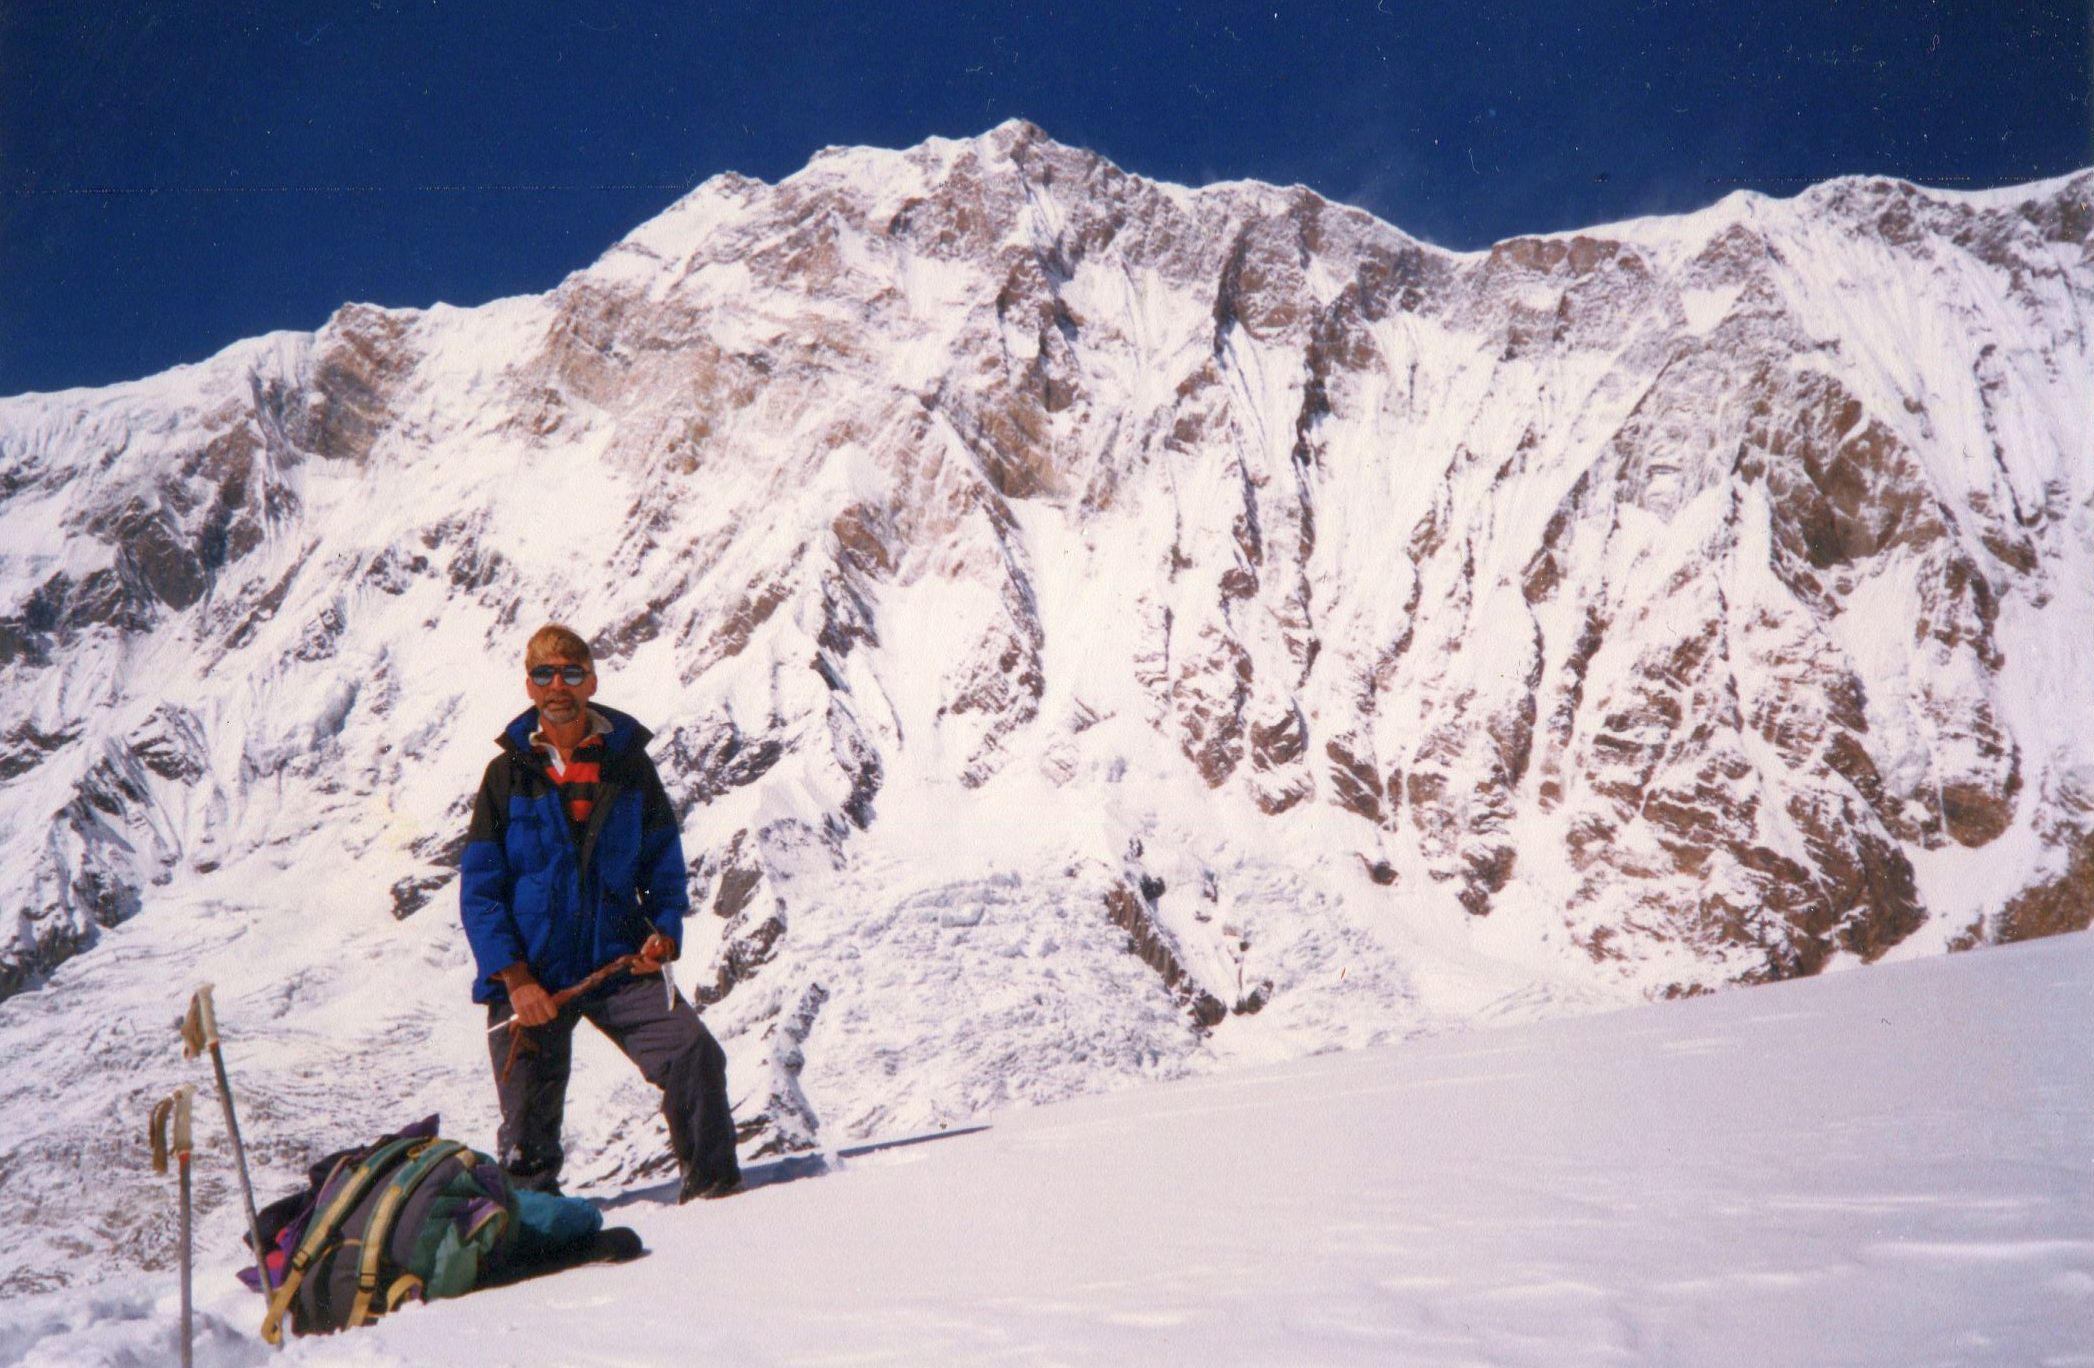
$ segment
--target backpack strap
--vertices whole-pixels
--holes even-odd
[[[325,1209],[309,1223],[299,1245],[285,1269],[283,1280],[272,1297],[262,1327],[262,1338],[270,1345],[282,1344],[282,1321],[296,1294],[310,1263],[338,1231],[340,1225],[377,1179],[416,1147],[434,1143],[422,1137],[409,1137],[390,1141],[355,1165]]]
[[[389,1289],[386,1301],[385,1315],[397,1310],[410,1295],[418,1300],[423,1298],[426,1286],[421,1278],[409,1272],[395,1280]]]
[[[399,1213],[409,1195],[445,1161],[457,1155],[468,1168],[472,1161],[463,1143],[438,1139],[417,1153],[399,1170],[384,1191],[364,1231],[357,1292],[345,1329],[357,1328],[372,1318],[372,1305],[377,1296],[381,1264]],[[386,1309],[398,1304],[397,1297],[406,1295],[396,1287],[396,1295]]]

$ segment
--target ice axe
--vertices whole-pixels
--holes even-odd
[[[236,1163],[257,1271],[260,1277],[259,1289],[267,1297],[271,1284],[242,1140],[235,1113],[234,1103],[223,1058],[210,983],[203,983],[195,990],[179,1029],[184,1042],[185,1058],[193,1058],[207,1050],[212,1060],[217,1088]]]
[[[548,999],[556,1013],[576,998],[587,994],[618,973],[630,971],[641,958],[638,954],[628,954],[617,958],[594,971],[579,983],[551,994]],[[521,1020],[512,1014],[488,1028],[487,1034],[491,1036],[504,1029],[511,1030],[511,1042],[499,1079],[506,1084],[519,1056],[535,1049]]]
[[[184,1084],[154,1106],[148,1119],[153,1171],[165,1174],[171,1150],[177,1161],[180,1223],[179,1248],[181,1338],[181,1365],[191,1368],[193,1361],[191,1156],[192,1152],[191,1103],[194,1087]]]

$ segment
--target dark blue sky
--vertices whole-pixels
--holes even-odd
[[[1829,175],[1878,172],[1936,185],[1979,187],[2053,176],[2093,164],[2088,0],[1729,0],[1572,0],[1470,7],[1445,0],[1150,4],[767,3],[696,6],[581,0],[552,4],[401,0],[253,4],[90,0],[76,4],[0,3],[0,395],[142,376],[272,328],[314,329],[343,301],[468,304],[549,287],[703,178],[727,168],[775,181],[826,144],[910,145],[932,135],[970,135],[1016,115],[1147,176],[1192,183],[1243,177],[1304,183],[1448,247],[1705,204],[1740,185],[1786,195]]]

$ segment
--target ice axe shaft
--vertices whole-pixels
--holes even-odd
[[[556,1014],[576,998],[585,995],[616,974],[630,971],[641,958],[638,954],[627,954],[600,967],[579,983],[551,994],[549,1000]],[[506,1084],[519,1056],[535,1046],[526,1046],[529,1028],[524,1026],[519,1018],[512,1015],[489,1028],[487,1034],[492,1035],[506,1027],[512,1031],[510,1048],[499,1076],[501,1082]]]
[[[261,1292],[266,1298],[271,1286],[248,1167],[227,1072],[225,1068],[212,995],[213,985],[204,982],[195,990],[181,1028],[186,1053],[190,1058],[207,1049],[212,1061],[215,1080],[235,1160]]]

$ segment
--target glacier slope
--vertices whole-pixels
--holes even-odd
[[[2082,934],[1697,999],[1269,1065],[985,1118],[985,1125],[854,1148],[817,1177],[809,1155],[752,1166],[753,1190],[727,1201],[677,1209],[665,1184],[630,1193],[610,1214],[643,1232],[651,1257],[404,1311],[375,1328],[267,1353],[254,1336],[259,1301],[232,1282],[238,1252],[222,1222],[203,1251],[203,1364],[607,1364],[1389,1364],[2087,1364],[2094,1337],[2094,1054],[2075,1028],[2094,1007],[2094,936]],[[0,1311],[0,1353],[35,1366],[163,1362],[173,1349],[175,1301],[166,1275],[31,1301]]]

